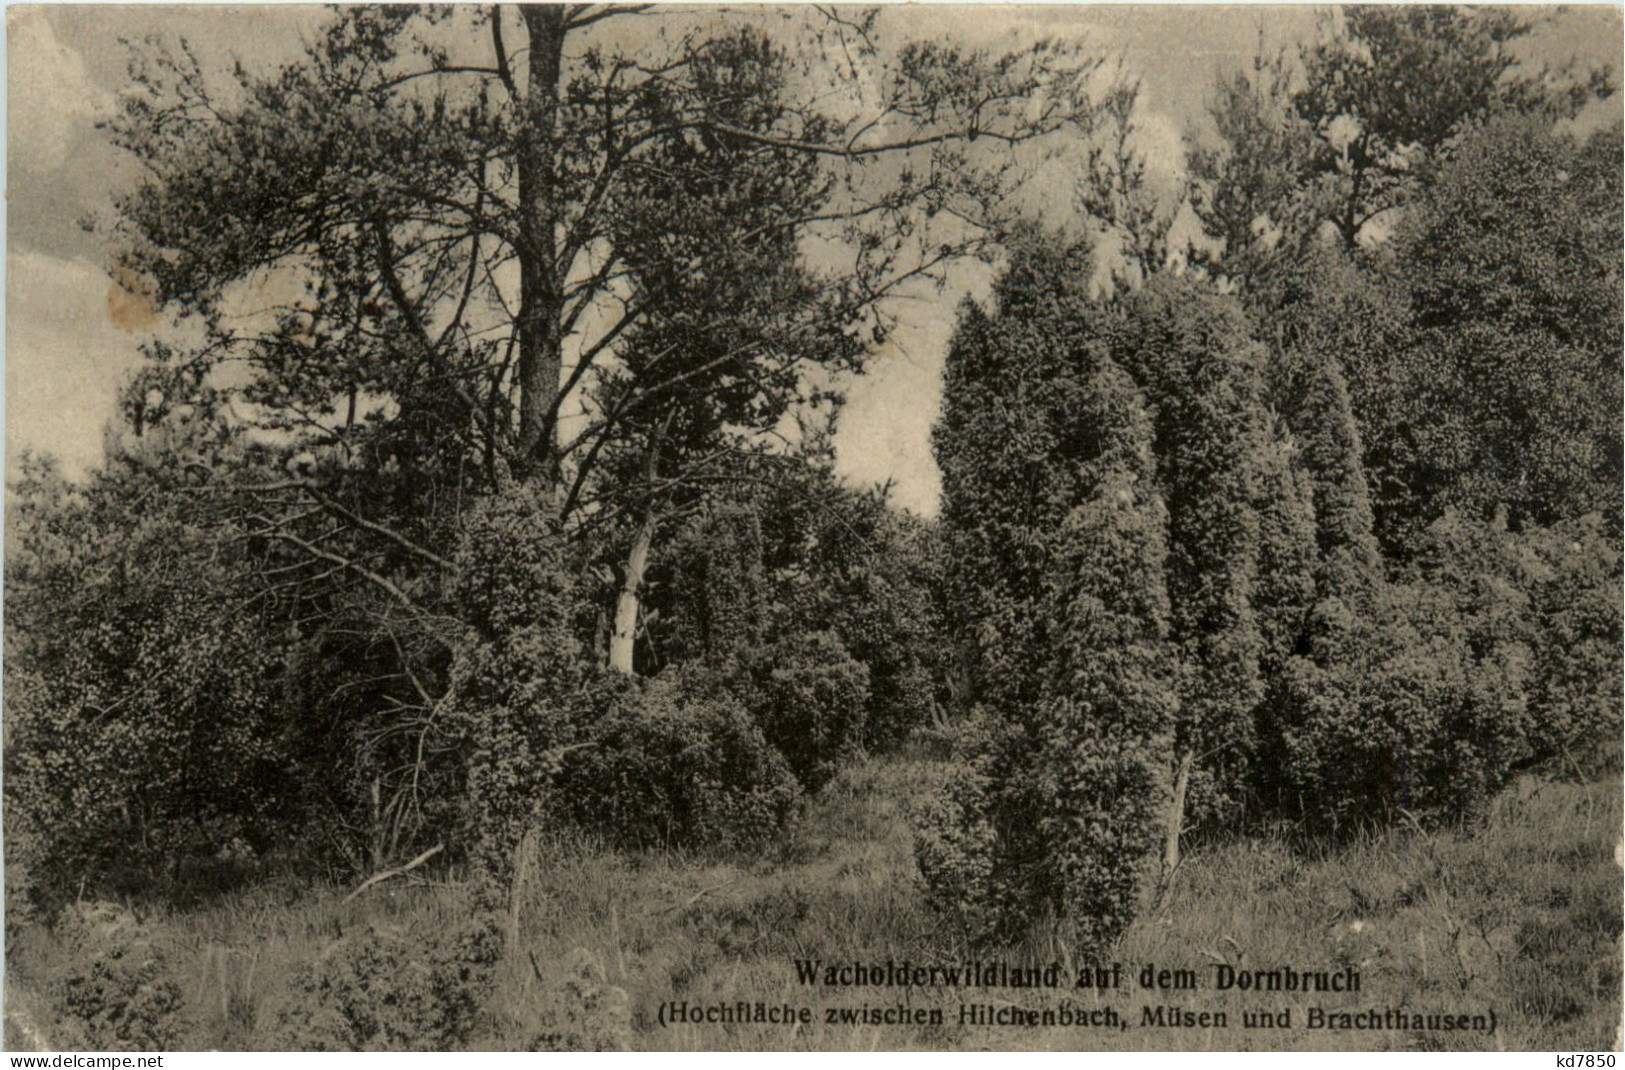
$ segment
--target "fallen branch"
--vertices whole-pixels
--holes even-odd
[[[342,902],[349,903],[373,886],[402,875],[418,867],[443,850],[443,844],[437,844],[403,866],[374,874],[353,891]]]

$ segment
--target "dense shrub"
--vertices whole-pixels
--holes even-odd
[[[1050,677],[1048,586],[1052,578],[1054,537],[1078,498],[1082,455],[1089,426],[1078,411],[1073,359],[1088,351],[1089,323],[1076,314],[1083,306],[1084,249],[1027,233],[1014,249],[1011,264],[996,286],[991,312],[966,302],[947,356],[942,415],[933,430],[933,449],[943,475],[943,540],[947,595],[959,634],[954,644],[966,661],[960,702],[970,713],[954,731],[951,769],[945,784],[925,802],[916,818],[915,854],[929,904],[954,922],[962,938],[973,945],[1018,942],[1033,922],[1062,908],[1051,828],[1040,821],[1047,810],[1035,774]]]
[[[946,554],[980,712],[960,735],[955,772],[924,813],[916,851],[929,896],[975,939],[1014,939],[1038,917],[1069,918],[1085,942],[1107,943],[1128,913],[1171,767],[1170,847],[1183,826],[1182,770],[1190,768],[1188,807],[1198,827],[1232,829],[1238,819],[1286,817],[1319,831],[1347,832],[1400,817],[1437,824],[1470,814],[1521,769],[1596,762],[1597,740],[1618,740],[1620,676],[1619,544],[1598,517],[1536,527],[1538,489],[1520,483],[1522,524],[1449,510],[1445,494],[1409,515],[1427,525],[1390,539],[1398,556],[1383,560],[1373,500],[1396,516],[1430,494],[1427,466],[1403,472],[1394,460],[1418,443],[1401,435],[1374,452],[1355,416],[1361,406],[1398,428],[1418,410],[1405,404],[1460,386],[1447,377],[1399,396],[1373,388],[1371,370],[1411,343],[1406,309],[1354,265],[1310,260],[1301,278],[1282,280],[1290,299],[1268,360],[1236,302],[1190,278],[1152,277],[1139,292],[1104,301],[1081,296],[1067,250],[1043,242],[1018,244],[991,313],[966,308],[948,358],[943,415],[933,439],[943,471]],[[1572,456],[1521,457],[1478,473],[1472,451],[1450,447],[1481,507],[1521,462],[1602,469],[1618,458],[1591,443]],[[1440,331],[1479,391],[1504,372],[1481,367],[1486,346]],[[1543,254],[1486,226],[1472,237],[1509,265]],[[1495,280],[1472,315],[1495,321],[1524,299]],[[1443,425],[1428,428],[1458,445],[1481,431]],[[1134,381],[1114,390],[1100,370],[1116,364]],[[1375,495],[1365,466],[1374,455],[1384,471]],[[1173,719],[1173,762],[1159,734]],[[1143,403],[1150,434],[1129,418]]]
[[[591,665],[580,637],[582,585],[541,504],[517,490],[483,501],[467,515],[452,590],[459,616],[467,625],[455,676],[455,719],[469,757],[467,814],[481,872],[505,880],[519,841],[532,828],[569,824],[596,832],[621,845],[748,845],[769,839],[796,808],[800,790],[785,760],[765,737],[745,698],[754,694],[741,660],[761,654],[744,638],[757,633],[741,603],[762,595],[724,564],[742,553],[760,559],[753,513],[724,507],[698,527],[717,541],[700,557],[702,573],[718,581],[695,602],[703,661],[673,667],[653,679],[625,676]],[[846,658],[829,680],[815,681],[819,654],[789,661],[779,687],[760,692],[787,719],[778,724],[784,744],[809,757],[822,754],[824,733],[838,756],[862,693],[850,676],[862,669]],[[795,721],[819,710],[822,727]]]
[[[586,745],[571,753],[554,776],[551,803],[564,818],[627,846],[667,845],[748,847],[770,841],[796,811],[802,794],[785,759],[767,741],[748,708],[719,677],[696,667],[673,669],[652,679],[621,678],[605,683],[606,706],[593,723]]]
[[[1425,541],[1427,528],[1449,507],[1479,518],[1505,507],[1514,526],[1549,525],[1595,511],[1619,523],[1622,452],[1620,390],[1604,387],[1621,379],[1619,195],[1619,125],[1596,131],[1583,146],[1545,116],[1519,115],[1514,110],[1466,123],[1427,165],[1410,172],[1415,194],[1378,256],[1324,251],[1304,258],[1287,293],[1259,305],[1259,333],[1286,337],[1289,347],[1336,359],[1344,370],[1363,439],[1379,536],[1386,554],[1404,561]]]
[[[1591,514],[1547,528],[1526,529],[1521,540],[1525,548],[1520,582],[1538,626],[1534,639],[1529,699],[1533,716],[1530,744],[1535,757],[1558,775],[1591,775],[1620,767],[1622,664],[1620,648],[1622,610],[1619,548],[1599,515]]]
[[[1318,606],[1311,623],[1309,656],[1295,660],[1288,670],[1282,774],[1289,785],[1285,794],[1314,827],[1344,830],[1393,819],[1401,810],[1427,822],[1450,819],[1471,811],[1531,760],[1537,713],[1530,703],[1536,634],[1527,597],[1510,568],[1516,540],[1501,521],[1477,525],[1449,512],[1429,532],[1429,547],[1405,581],[1386,585],[1378,601],[1328,597]]]
[[[187,498],[148,485],[142,495],[99,480],[73,491],[46,467],[29,467],[13,495],[7,573],[6,795],[16,838],[7,844],[11,861],[23,863],[48,910],[82,889],[129,891],[172,876],[190,859],[253,855],[286,834],[285,816],[295,807],[280,710],[282,662],[278,639],[250,600],[231,539],[204,531],[186,512]]]
[[[468,822],[476,861],[487,874],[504,876],[515,847],[529,828],[547,821],[551,785],[570,749],[586,742],[598,703],[589,693],[593,673],[574,628],[579,599],[576,577],[569,571],[563,541],[551,528],[544,506],[520,487],[478,502],[466,515],[451,588],[452,603],[465,627],[453,680],[452,734],[467,755]]]
[[[913,517],[895,513],[881,502],[864,502],[854,511],[865,524],[867,544],[850,554],[850,560],[837,568],[821,556],[815,562],[809,587],[821,594],[827,610],[820,615],[855,659],[866,667],[870,684],[863,741],[871,748],[894,746],[931,719],[936,703],[937,680],[947,636],[936,597],[939,546],[933,531]],[[824,536],[821,545],[835,541]]]
[[[924,883],[926,903],[953,923],[960,938],[972,946],[1016,943],[1047,910],[1043,886],[1035,878],[1049,847],[1031,818],[1042,804],[1024,767],[1030,763],[1031,746],[1024,729],[979,707],[955,727],[950,772],[942,787],[924,800],[915,818],[915,858]]]
[[[991,313],[966,302],[945,362],[942,415],[933,429],[933,451],[942,472],[943,552],[949,565],[946,586],[967,658],[964,705],[980,703],[1012,715],[1036,702],[1041,688],[1047,639],[1041,605],[1049,569],[1049,543],[1078,497],[1076,464],[1088,428],[1075,417],[1076,380],[1071,364],[1108,312],[1088,307],[1084,295],[1089,265],[1083,248],[1029,235],[1012,254],[1012,263],[995,288],[996,307]]]
[[[1077,942],[1102,952],[1134,918],[1145,865],[1160,841],[1179,707],[1164,574],[1166,515],[1152,482],[1144,448],[1150,437],[1130,383],[1109,363],[1098,378],[1099,424],[1113,434],[1095,464],[1100,473],[1088,499],[1070,514],[1058,547],[1049,607],[1056,644],[1035,772],[1046,809],[1037,817],[1051,842],[1062,908]]]
[[[665,599],[657,602],[668,618],[661,630],[664,639],[660,651],[664,665],[703,660],[723,669],[731,668],[760,641],[767,622],[768,598],[763,559],[763,534],[756,504],[748,500],[723,500],[716,502],[680,530],[665,553],[666,563],[656,585],[664,589]]]
[[[1255,798],[1265,816],[1315,814],[1314,822],[1332,826],[1359,811],[1369,815],[1397,805],[1390,793],[1397,782],[1379,771],[1393,766],[1378,740],[1382,733],[1359,693],[1389,636],[1379,622],[1393,616],[1374,531],[1373,508],[1362,457],[1363,448],[1339,364],[1341,356],[1311,351],[1286,354],[1293,375],[1284,399],[1289,423],[1300,432],[1301,479],[1310,497],[1308,523],[1297,532],[1309,576],[1308,601],[1295,625],[1266,643],[1266,692],[1259,713],[1259,755],[1252,771]],[[1299,331],[1300,345],[1318,338],[1313,331]]]
[[[278,1012],[278,1042],[287,1049],[323,1051],[444,1051],[461,1047],[476,1027],[478,1011],[501,953],[501,934],[489,917],[480,917],[453,934],[416,934],[378,926],[342,937],[293,978],[289,1002]]]
[[[994,710],[975,718],[958,741],[956,766],[945,788],[923,811],[915,852],[931,900],[958,921],[965,937],[975,943],[1014,941],[1037,918],[1061,921],[1070,940],[1094,953],[1105,950],[1133,920],[1146,863],[1159,839],[1159,816],[1165,797],[1178,704],[1164,584],[1166,514],[1152,477],[1151,428],[1132,381],[1101,352],[1077,397],[1076,417],[1090,429],[1077,475],[1084,495],[1057,532],[1042,611],[1049,644],[1044,651],[1041,702],[1024,716]]]
[[[787,692],[790,674],[804,675],[814,662],[827,661],[843,676],[855,668],[863,672],[859,733],[865,747],[894,745],[930,716],[935,699],[939,622],[930,581],[938,566],[928,526],[890,507],[883,492],[859,492],[842,485],[823,455],[783,459],[771,488],[755,488],[715,502],[676,531],[653,567],[645,619],[656,666],[704,661],[725,675],[752,677],[753,689],[745,689],[771,740],[787,750],[852,749],[844,726],[825,744],[813,739],[828,734],[833,692],[823,686],[825,711],[808,721],[785,704],[811,701],[810,691],[799,699]],[[790,758],[798,773],[817,781],[827,774],[813,768],[828,761],[805,753]],[[785,665],[777,680],[769,679],[778,661]],[[806,691],[807,680],[790,688]],[[850,680],[835,690],[851,691]]]
[[[80,1033],[78,1046],[93,1049],[132,1050],[171,1050],[180,1034],[182,1002],[179,986],[168,976],[165,957],[143,926],[125,909],[105,902],[76,902],[65,907],[58,919],[55,932],[71,954],[69,962],[47,985],[60,1021]]]
[[[562,962],[562,980],[549,982],[544,989],[529,1000],[525,1009],[525,1051],[624,1051],[630,1047],[632,1029],[630,1003],[626,991],[608,983],[604,966],[592,952],[578,948]]]
[[[766,740],[779,750],[803,787],[815,792],[836,773],[840,765],[854,756],[861,747],[869,703],[869,668],[852,658],[837,636],[827,631],[787,636],[763,650],[757,660],[752,705]]]
[[[1294,666],[1293,692],[1303,711],[1301,725],[1288,732],[1284,771],[1302,816],[1314,829],[1353,831],[1372,823],[1391,823],[1402,811],[1431,824],[1469,811],[1506,781],[1522,748],[1527,711],[1521,696],[1521,664],[1516,651],[1500,647],[1482,659],[1473,654],[1463,635],[1428,605],[1429,591],[1396,591],[1396,601],[1419,600],[1386,624],[1385,635],[1370,637],[1374,655],[1324,670],[1305,660]]]
[[[982,714],[961,729],[949,783],[922,811],[915,852],[931,903],[957,921],[964,936],[976,945],[1019,941],[1037,919],[1054,919],[1074,944],[1095,954],[1104,951],[1134,919],[1149,860],[1159,841],[1177,699],[1168,679],[1171,658],[1166,642],[1166,601],[1156,575],[1160,556],[1160,511],[1151,503],[1136,503],[1124,480],[1106,480],[1100,497],[1077,510],[1070,522],[1055,593],[1057,632],[1065,637],[1042,713],[1031,726]]]
[[[1239,303],[1186,279],[1158,277],[1131,298],[1112,351],[1139,386],[1152,421],[1156,479],[1167,509],[1165,585],[1170,604],[1170,637],[1178,655],[1179,710],[1175,744],[1176,760],[1190,765],[1189,809],[1195,820],[1215,825],[1237,817],[1256,750],[1256,712],[1265,690],[1259,662],[1265,651],[1257,604],[1261,535],[1258,509],[1262,471],[1274,452],[1263,402],[1264,349],[1254,341]]]
[[[840,486],[832,476],[810,489],[824,507],[810,510],[797,526],[805,530],[779,574],[776,621],[779,633],[831,631],[855,660],[867,667],[869,686],[864,742],[871,750],[894,746],[933,716],[947,633],[938,599],[943,566],[937,528],[888,504],[885,492],[859,493]]]
[[[1253,595],[1261,641],[1260,668],[1267,686],[1296,651],[1315,601],[1316,534],[1312,484],[1306,474],[1294,464],[1295,450],[1290,442],[1278,438],[1260,453],[1255,501],[1259,530],[1258,571]]]

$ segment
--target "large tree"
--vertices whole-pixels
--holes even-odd
[[[1454,141],[1478,122],[1505,109],[1555,116],[1572,113],[1593,95],[1613,92],[1606,72],[1547,71],[1522,64],[1514,45],[1533,30],[1534,22],[1511,10],[1440,5],[1381,6],[1352,5],[1327,16],[1316,44],[1301,51],[1305,82],[1292,99],[1297,115],[1312,128],[1318,140],[1312,169],[1320,186],[1323,213],[1347,248],[1354,249],[1369,225],[1406,202],[1419,166],[1448,153]]]
[[[1180,714],[1175,741],[1176,778],[1170,837],[1184,824],[1185,792],[1189,786],[1194,811],[1207,819],[1234,812],[1254,748],[1253,716],[1263,693],[1259,666],[1264,644],[1254,600],[1259,572],[1261,468],[1271,445],[1263,400],[1264,348],[1251,339],[1249,324],[1239,304],[1187,280],[1163,276],[1132,297],[1113,346],[1118,360],[1139,382],[1153,419],[1158,477],[1168,512],[1167,587],[1172,608],[1170,633],[1180,660]],[[1177,848],[1167,857],[1170,870],[1179,862]]]
[[[875,17],[831,10],[798,20],[600,5],[505,8],[354,8],[336,12],[296,62],[272,71],[204,65],[184,44],[140,46],[111,136],[142,168],[110,224],[122,277],[146,279],[165,311],[196,326],[188,347],[157,347],[126,399],[127,431],[111,462],[180,418],[207,426],[169,460],[245,542],[253,577],[316,706],[300,715],[357,727],[361,769],[345,812],[372,808],[371,830],[421,827],[425,764],[473,761],[484,784],[518,753],[493,726],[519,733],[536,764],[505,784],[543,778],[579,726],[525,689],[535,681],[574,678],[594,610],[620,595],[615,664],[626,669],[641,615],[640,575],[655,533],[726,483],[775,478],[797,412],[832,395],[891,323],[887,298],[996,240],[999,196],[1032,142],[1089,118],[1083,83],[1094,61],[1052,44],[1005,55],[878,38]],[[506,591],[545,618],[491,626],[488,602]],[[468,725],[486,699],[516,722]],[[620,582],[594,586],[608,563]]]
[[[151,280],[163,305],[204,323],[205,344],[170,360],[248,370],[216,378],[244,404],[229,411],[289,457],[292,478],[258,484],[244,506],[285,547],[414,606],[413,585],[449,563],[462,501],[515,479],[540,485],[560,524],[594,523],[621,547],[613,663],[629,668],[649,543],[674,494],[716,474],[715,459],[769,442],[787,413],[862,364],[865,338],[888,328],[887,296],[987,248],[999,232],[998,197],[1027,143],[1089,119],[1083,83],[1096,62],[1052,44],[999,56],[926,43],[881,44],[873,16],[815,12],[805,27],[765,31],[763,19],[658,13],[637,4],[473,9],[358,8],[339,13],[299,61],[273,73],[204,71],[186,48],[142,52],[112,136],[143,164],[143,181],[117,204],[121,268]],[[283,293],[272,316],[237,316],[256,291]],[[393,577],[368,563],[380,552],[413,574]],[[823,106],[831,91],[858,106]]]
[[[852,242],[847,267],[820,280],[857,312],[899,284],[981,244],[994,177],[1009,162],[968,144],[1021,144],[1082,118],[1082,63],[1053,46],[1000,57],[911,43],[879,60],[865,23],[831,22],[881,72],[874,106],[841,122],[807,103],[806,86],[787,87],[783,53],[754,29],[714,30],[715,19],[655,15],[635,6],[591,5],[483,9],[356,9],[341,13],[298,62],[273,74],[203,72],[188,52],[142,54],[113,136],[145,165],[145,180],[118,204],[125,266],[152,278],[164,303],[208,317],[216,351],[231,351],[304,402],[300,416],[336,435],[331,407],[352,394],[390,397],[402,389],[392,375],[430,376],[453,402],[459,433],[517,474],[556,479],[563,461],[558,421],[576,385],[661,303],[691,263],[666,248],[663,280],[649,272],[652,221],[664,242],[696,257],[728,238],[706,231],[726,205],[687,215],[708,192],[753,205],[755,234],[793,242],[813,232]],[[230,328],[219,312],[229,286],[278,269],[306,284],[275,329],[252,337]],[[636,26],[596,39],[601,23],[646,18],[674,21],[658,34]],[[901,156],[897,181],[867,181],[868,161]],[[813,161],[831,165],[817,186],[783,170]],[[919,208],[938,210],[955,225],[929,228]]]
[[[1488,125],[1463,141],[1453,159],[1433,173],[1401,235],[1396,257],[1409,303],[1413,340],[1381,369],[1400,395],[1373,434],[1408,446],[1385,473],[1409,492],[1382,517],[1395,537],[1419,531],[1450,506],[1484,519],[1504,505],[1513,524],[1547,524],[1595,511],[1617,522],[1622,468],[1620,396],[1621,352],[1618,132],[1603,132],[1585,149],[1538,119],[1510,117]],[[1612,153],[1612,167],[1596,168],[1587,161]]]
[[[1090,307],[1086,295],[1089,261],[1085,247],[1027,232],[1015,244],[1009,265],[995,287],[995,310],[990,314],[967,301],[947,357],[942,415],[933,431],[933,448],[943,474],[943,520],[950,567],[948,581],[957,603],[972,685],[966,701],[1016,709],[1035,701],[1040,692],[1046,635],[1043,600],[1050,567],[1051,538],[1078,499],[1076,462],[1086,430],[1071,417],[1079,388],[1072,363],[1081,326],[1109,313]]]
[[[991,314],[967,307],[951,352],[944,411],[934,439],[944,470],[946,542],[954,549],[953,589],[976,667],[975,710],[958,740],[961,762],[923,815],[915,851],[932,901],[955,917],[972,940],[1013,942],[1041,917],[1060,918],[1082,945],[1098,951],[1118,936],[1134,914],[1141,862],[1154,852],[1178,704],[1164,569],[1166,522],[1153,452],[1153,428],[1137,385],[1113,359],[1103,339],[1118,313],[1083,296],[1089,258],[1066,242],[1028,234],[996,289],[997,305]]]
[[[1214,130],[1187,138],[1186,160],[1190,178],[1190,204],[1207,241],[1190,249],[1190,260],[1212,274],[1231,280],[1249,291],[1267,281],[1279,259],[1290,259],[1313,234],[1318,218],[1316,201],[1305,187],[1313,162],[1315,141],[1312,130],[1297,114],[1293,100],[1293,66],[1287,50],[1265,52],[1262,39],[1249,67],[1215,79],[1206,108]]]

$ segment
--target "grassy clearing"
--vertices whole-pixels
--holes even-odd
[[[905,811],[942,775],[939,762],[917,755],[875,760],[849,770],[826,788],[792,836],[767,858],[695,858],[668,852],[618,855],[579,841],[538,842],[522,860],[527,877],[497,922],[512,949],[481,982],[465,1043],[484,1048],[562,1045],[674,1049],[1115,1048],[1146,1049],[1601,1049],[1619,1044],[1621,970],[1620,783],[1526,783],[1502,796],[1475,828],[1430,834],[1401,830],[1317,854],[1265,838],[1197,848],[1190,855],[1168,909],[1136,923],[1116,952],[1126,986],[1117,992],[806,987],[797,982],[793,960],[957,962],[962,948],[919,903]],[[265,1048],[285,1042],[282,1023],[315,989],[298,981],[362,933],[387,935],[391,949],[426,947],[469,923],[468,889],[456,883],[387,886],[345,905],[342,891],[270,884],[224,898],[208,908],[142,919],[184,1001],[177,1025],[185,1048]],[[50,979],[74,968],[60,939],[39,927],[15,928],[8,949],[7,1047],[66,1046],[72,1032],[52,1012]],[[1363,983],[1359,995],[1216,992],[1210,987],[1218,962],[1242,968],[1357,968]],[[1408,1013],[1496,1014],[1496,1033],[1395,1030],[1329,1031],[1304,1028],[1311,1005],[1338,1011],[1401,1008]],[[958,1022],[960,1002],[1042,1009],[1064,1002],[1088,1010],[1112,1006],[1128,1028],[974,1026]],[[658,1024],[659,1008],[673,999],[699,1005],[756,1001],[812,1008],[812,1025]],[[825,1007],[941,1008],[943,1024],[828,1024]],[[1188,1028],[1141,1026],[1141,1007],[1165,1004],[1227,1015],[1224,1023]],[[1146,964],[1195,971],[1203,987],[1183,994],[1141,991],[1135,975]],[[1015,965],[1075,964],[1055,941],[1039,938],[998,958]],[[1241,1012],[1292,1008],[1293,1028],[1245,1028]],[[382,1001],[417,998],[398,983]],[[398,959],[373,965],[399,982]]]

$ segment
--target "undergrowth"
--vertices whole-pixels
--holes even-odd
[[[478,914],[459,875],[386,884],[345,903],[345,889],[274,882],[231,893],[202,908],[135,917],[121,908],[79,905],[73,918],[14,925],[8,948],[8,1046],[17,1049],[94,1039],[99,1048],[259,1049],[302,1047],[525,1049],[1191,1048],[1593,1050],[1617,1045],[1621,982],[1620,782],[1520,782],[1469,827],[1430,831],[1405,826],[1334,848],[1257,837],[1198,845],[1187,858],[1163,910],[1144,909],[1113,951],[1127,986],[1118,992],[827,988],[799,983],[794,961],[955,963],[966,951],[922,903],[906,816],[942,777],[947,766],[918,752],[849,766],[824,788],[785,838],[748,856],[655,851],[618,853],[578,836],[528,841],[511,901],[495,914]],[[1496,1033],[1304,1029],[1308,1006],[1496,1015]],[[1216,965],[1359,970],[1360,994],[1239,994],[1206,987]],[[960,1001],[1055,1007],[1064,998],[1086,1009],[1113,1006],[1128,1029],[983,1027],[958,1023]],[[703,1005],[744,1001],[812,1008],[812,1024],[658,1024],[661,1006],[673,1000]],[[828,1024],[826,1008],[898,1005],[943,1012],[941,1024]],[[1226,1025],[1189,1029],[1142,1027],[1140,1007],[1168,1002],[1227,1015]],[[1014,964],[1084,966],[1042,926],[999,958]],[[1198,971],[1205,987],[1169,1000],[1134,985],[1144,964]],[[1242,1028],[1241,1010],[1295,1008],[1291,1030]],[[32,1022],[33,1042],[13,1022],[12,1004]],[[85,918],[107,930],[86,941]]]

